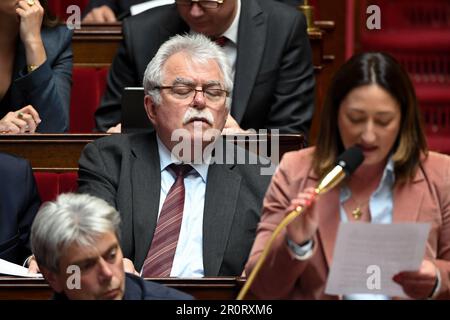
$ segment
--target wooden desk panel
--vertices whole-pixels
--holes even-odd
[[[28,135],[0,135],[0,151],[10,153],[24,158],[30,161],[32,166],[35,171],[52,171],[56,172],[73,171],[78,170],[78,160],[83,149],[86,144],[100,137],[106,136],[106,134],[32,134]]]
[[[0,151],[10,153],[28,159],[35,171],[57,172],[78,171],[78,160],[85,145],[94,140],[101,137],[107,136],[109,134],[35,134],[33,135],[0,135]],[[279,140],[279,149],[280,159],[285,152],[301,149],[303,146],[303,135],[297,134],[283,134],[279,135],[272,135]],[[252,143],[258,144],[265,143],[270,147],[272,136],[244,135],[236,135],[236,141],[245,141],[246,148]]]
[[[197,299],[204,300],[235,300],[241,288],[245,282],[245,278],[225,277],[223,278],[201,278],[195,279],[163,278],[151,278],[147,279],[185,292],[192,295]],[[51,298],[52,294],[52,290],[43,279],[35,279],[6,277],[0,277],[0,300],[46,300]]]
[[[112,62],[120,43],[123,39],[121,23],[113,23],[111,24],[83,24],[81,29],[75,29],[72,43],[74,56],[74,67],[109,67]],[[313,62],[316,72],[322,71],[324,58],[323,55],[323,32],[319,30],[308,33],[313,53]]]
[[[109,67],[112,62],[120,43],[123,40],[121,23],[115,23],[113,24],[102,24],[82,25],[82,29],[76,29],[73,36],[72,45],[74,57],[74,67]]]

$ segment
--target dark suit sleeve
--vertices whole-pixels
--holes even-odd
[[[0,258],[19,264],[22,264],[31,253],[30,244],[30,236],[31,226],[33,222],[40,205],[40,199],[31,167],[28,161],[6,154],[0,153],[0,175],[1,179],[0,190]]]
[[[107,129],[118,124],[121,120],[121,100],[123,89],[130,86],[143,86],[137,80],[139,77],[137,72],[134,67],[135,65],[132,58],[133,54],[130,50],[128,45],[132,40],[126,20],[123,25],[124,40],[123,40],[113,61],[108,75],[106,91],[102,99],[99,107],[95,113],[96,129],[103,132],[107,132]]]
[[[283,133],[308,133],[314,109],[314,92],[315,82],[311,49],[308,36],[306,30],[306,22],[303,14],[298,14],[290,30],[289,39],[285,48],[279,69],[278,80],[273,93],[274,99],[268,117],[266,127],[270,129],[279,129]]]
[[[107,172],[117,172],[112,170],[108,170],[106,162],[101,153],[97,145],[93,143],[89,143],[85,148],[79,160],[78,185],[78,193],[86,193],[103,199],[116,208],[117,181]]]
[[[23,178],[24,180],[21,186],[25,188],[25,190],[18,190],[19,192],[23,192],[25,198],[20,212],[18,217],[19,237],[21,245],[21,250],[19,254],[19,261],[22,262],[31,254],[30,237],[31,227],[37,212],[39,208],[41,203],[33,173],[31,167],[28,162],[24,162],[26,165],[23,171]]]
[[[61,27],[54,32],[59,32],[59,36],[54,39],[54,44],[59,47],[59,54],[52,64],[48,59],[36,70],[28,74],[23,69],[19,74],[19,78],[15,80],[15,84],[27,99],[27,103],[32,105],[38,112],[42,121],[38,126],[37,131],[43,133],[59,133],[67,131],[69,127],[69,115],[72,68],[72,60],[73,56],[71,46],[72,32],[65,27]]]

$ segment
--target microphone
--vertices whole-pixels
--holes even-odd
[[[325,193],[337,185],[344,179],[355,171],[363,161],[364,157],[363,153],[359,147],[353,146],[345,151],[337,158],[336,165],[320,182],[315,190],[316,194]]]
[[[357,147],[353,146],[345,151],[338,157],[336,166],[323,178],[315,189],[316,196],[317,195],[324,193],[328,191],[340,183],[345,178],[353,173],[359,165],[363,162],[364,158],[363,152]],[[250,287],[264,262],[275,239],[281,231],[283,229],[304,211],[306,208],[299,205],[295,210],[291,211],[281,222],[274,231],[263,251],[253,270],[249,276],[245,284],[242,288],[236,300],[242,300],[246,295]]]

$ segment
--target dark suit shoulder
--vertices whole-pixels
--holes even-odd
[[[95,140],[91,143],[95,145],[100,149],[104,149],[116,147],[122,149],[130,149],[131,146],[138,144],[138,145],[147,144],[155,138],[154,132],[138,132],[140,133],[120,134],[114,134],[104,137]]]
[[[128,135],[126,134],[112,134],[107,136],[99,138],[92,142],[90,142],[100,148],[117,145],[118,146],[126,145],[128,141]]]
[[[140,277],[127,273],[126,272],[125,282],[125,292],[123,300],[192,300],[193,297],[185,293],[175,289],[173,289],[157,283],[145,280]]]
[[[63,25],[57,25],[59,26],[51,27],[43,27],[41,31],[41,33],[48,37],[54,38],[55,40],[64,41],[70,40],[73,34],[73,31],[68,28],[67,26]]]
[[[262,169],[269,166],[268,164],[262,164],[260,163],[256,164],[250,163],[248,164],[236,164],[233,168],[234,170],[239,172],[241,176],[245,178],[252,179],[257,179],[257,181],[264,181],[269,182],[271,178],[271,175],[268,175],[262,174],[263,170]]]
[[[28,160],[21,158],[11,154],[4,153],[0,153],[0,175],[5,182],[10,178],[16,177],[20,174],[27,171],[30,166]]]
[[[65,26],[59,26],[55,27],[46,27],[42,29],[41,33],[46,50],[55,48],[55,51],[61,51],[61,48],[65,48],[69,46],[72,40],[73,32]],[[47,55],[49,54],[47,51]]]
[[[97,153],[103,160],[110,167],[111,171],[119,174],[122,161],[127,161],[135,156],[150,157],[156,147],[156,138],[154,132],[138,132],[140,133],[122,134],[115,134],[105,137],[100,138],[88,144],[85,148],[81,158],[82,159],[88,154],[92,155]]]
[[[267,187],[271,179],[271,175],[263,174],[266,170],[263,169],[268,167],[270,163],[270,159],[266,157],[250,152],[246,149],[242,147],[230,142],[226,142],[225,145],[226,146],[225,153],[232,152],[234,160],[234,162],[230,167],[234,172],[239,174],[243,179],[251,185],[253,185],[258,188],[260,187],[264,189]],[[226,160],[226,158],[222,160]]]
[[[270,12],[281,13],[294,16],[295,15],[299,15],[297,14],[301,13],[297,8],[293,9],[292,6],[282,2],[271,0],[256,0],[265,13],[266,12]]]
[[[292,6],[282,3],[271,0],[259,0],[258,3],[264,13],[268,15],[269,19],[274,21],[278,26],[277,28],[280,29],[280,25],[284,25],[293,28],[293,21],[299,19],[302,23],[306,24],[306,19],[304,15],[301,11],[292,8]]]
[[[422,156],[421,165],[422,169],[427,177],[427,179],[433,183],[438,185],[440,187],[437,189],[446,190],[450,185],[450,157],[449,155],[431,151],[430,150],[426,156]]]

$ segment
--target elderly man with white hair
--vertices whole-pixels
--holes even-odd
[[[163,44],[148,66],[143,81],[146,94],[144,102],[147,114],[155,129],[154,133],[142,133],[115,135],[97,140],[87,145],[79,161],[79,191],[89,193],[104,199],[117,208],[122,217],[122,235],[121,242],[125,257],[131,259],[139,273],[146,277],[170,277],[237,276],[241,274],[254,238],[264,195],[271,176],[262,176],[259,165],[238,164],[234,163],[221,164],[213,161],[197,161],[208,159],[211,141],[217,140],[228,116],[232,86],[231,70],[221,48],[204,36],[200,35],[174,36]],[[199,149],[202,157],[195,157]]]

